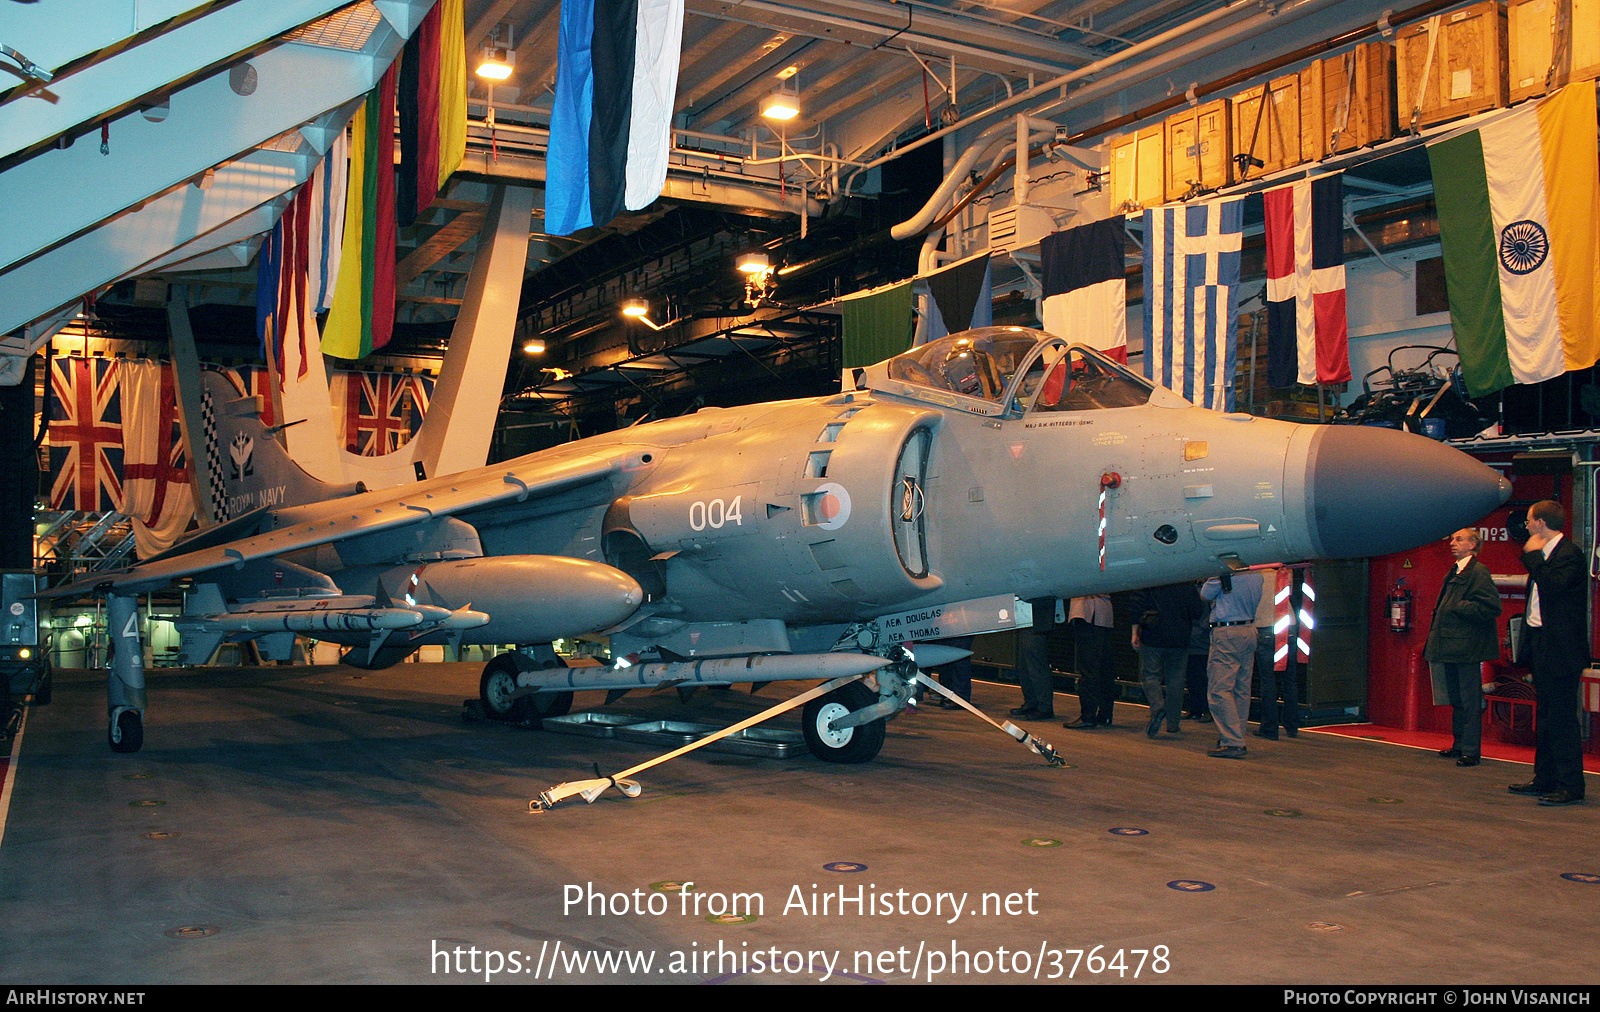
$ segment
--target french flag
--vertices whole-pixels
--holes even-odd
[[[1269,357],[1268,382],[1274,387],[1348,382],[1352,377],[1349,358],[1343,237],[1342,174],[1335,173],[1264,191]]]
[[[674,108],[685,0],[561,0],[557,76],[547,160],[545,231],[566,236],[586,227],[606,224],[624,209],[639,210],[658,198],[664,186],[670,149],[670,123]]]
[[[1125,244],[1125,216],[1116,216],[1051,234],[1040,242],[1043,292],[1042,321],[1046,331],[1074,343],[1081,343],[1102,351],[1119,362],[1127,363]]]

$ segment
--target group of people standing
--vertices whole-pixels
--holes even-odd
[[[1536,700],[1536,749],[1532,780],[1508,786],[1512,793],[1535,796],[1541,806],[1564,806],[1583,802],[1585,793],[1578,704],[1579,679],[1590,658],[1585,611],[1588,572],[1585,553],[1565,534],[1566,515],[1560,504],[1543,500],[1529,508],[1521,563],[1530,575],[1524,629]],[[1501,658],[1498,624],[1502,603],[1488,568],[1477,558],[1481,536],[1470,528],[1457,531],[1448,540],[1454,564],[1446,576],[1433,610],[1424,655],[1429,664],[1435,705],[1451,705],[1453,745],[1437,754],[1467,768],[1481,762],[1482,684],[1481,663]]]
[[[1279,678],[1274,665],[1274,596],[1260,572],[1249,572],[1212,578],[1201,585],[1178,583],[1142,591],[1133,598],[1137,617],[1131,637],[1140,655],[1141,679],[1150,712],[1145,734],[1155,739],[1164,727],[1167,733],[1179,733],[1184,681],[1197,625],[1206,645],[1206,692],[1209,711],[1218,733],[1217,744],[1206,754],[1219,758],[1244,758],[1249,754],[1244,735],[1250,709],[1252,676],[1260,683],[1261,717],[1256,736],[1277,740],[1280,726],[1279,691],[1283,692],[1282,729],[1290,737],[1298,737],[1298,698],[1293,678]]]
[[[1298,738],[1298,690],[1291,672],[1278,670],[1275,663],[1276,585],[1256,571],[1150,588],[1134,594],[1132,643],[1140,656],[1140,677],[1149,709],[1147,737],[1179,733],[1187,673],[1198,642],[1205,651],[1206,699],[1219,738],[1207,756],[1242,760],[1249,754],[1245,739],[1254,675],[1262,704],[1256,736],[1276,740],[1280,732]],[[1525,641],[1536,695],[1536,755],[1532,779],[1509,787],[1512,793],[1536,796],[1541,806],[1581,804],[1585,793],[1577,697],[1580,675],[1590,661],[1585,608],[1586,555],[1564,532],[1567,517],[1558,503],[1546,500],[1530,506],[1521,561],[1529,575]],[[1445,577],[1433,611],[1424,654],[1430,668],[1435,705],[1451,705],[1453,744],[1438,754],[1468,768],[1481,763],[1482,662],[1500,658],[1500,598],[1488,568],[1478,560],[1480,533],[1470,528],[1457,531],[1448,540],[1454,564]],[[1079,676],[1080,716],[1063,725],[1074,730],[1111,726],[1114,695],[1111,662],[1112,605],[1108,596],[1074,597],[1062,616],[1073,630]],[[1045,642],[1058,620],[1054,598],[1034,602],[1034,626],[1018,633],[1018,664],[1024,699],[1011,716],[1033,720],[1053,718],[1053,687]]]

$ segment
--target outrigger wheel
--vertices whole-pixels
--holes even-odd
[[[573,692],[542,693],[516,696],[518,674],[542,668],[566,667],[559,658],[541,665],[521,653],[507,652],[496,656],[486,664],[480,680],[479,697],[484,713],[492,720],[509,723],[527,723],[535,719],[565,715],[570,710],[573,700]]]
[[[802,728],[809,751],[817,758],[828,762],[853,764],[868,762],[880,752],[886,737],[886,718],[880,718],[863,724],[837,729],[830,727],[833,721],[849,713],[878,703],[879,695],[860,682],[851,682],[806,704],[802,712]]]

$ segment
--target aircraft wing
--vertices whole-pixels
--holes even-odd
[[[583,456],[551,462],[530,462],[507,468],[486,468],[462,474],[459,479],[388,489],[327,502],[328,510],[310,520],[221,544],[158,559],[120,571],[92,574],[50,590],[38,596],[58,598],[111,590],[131,595],[162,587],[173,580],[372,533],[391,530],[435,518],[511,502],[552,495],[605,478],[617,470],[617,462],[603,457]]]

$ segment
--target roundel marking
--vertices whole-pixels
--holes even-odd
[[[1546,262],[1549,252],[1549,240],[1545,230],[1538,222],[1525,219],[1510,223],[1501,230],[1499,238],[1499,258],[1502,265],[1507,271],[1515,275],[1526,275],[1536,270]]]
[[[817,504],[817,511],[822,522],[816,525],[826,530],[837,530],[848,521],[851,511],[851,499],[847,490],[840,484],[831,482],[819,486],[816,491],[819,496]]]

